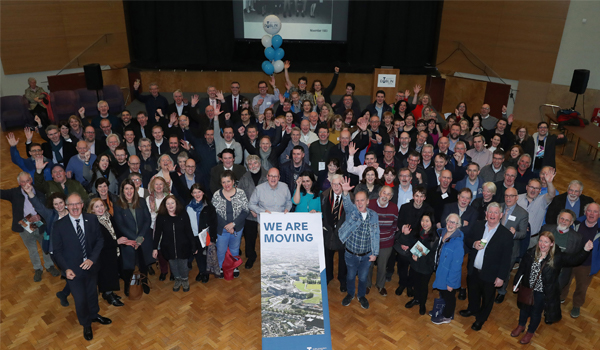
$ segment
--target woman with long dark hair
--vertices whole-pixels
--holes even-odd
[[[505,156],[505,160],[503,164],[504,167],[512,166],[516,168],[518,167],[518,160],[521,155],[524,154],[524,151],[520,144],[515,144],[507,151]]]
[[[106,178],[102,177],[98,178],[94,184],[94,188],[96,189],[96,194],[91,194],[89,197],[90,200],[96,198],[98,198],[102,200],[106,206],[106,210],[111,216],[114,215],[114,204],[117,200],[117,195],[109,191],[109,182]]]
[[[191,188],[192,199],[185,209],[189,217],[193,235],[197,240],[199,235],[204,229],[208,229],[207,235],[210,237],[210,245],[215,245],[217,240],[217,215],[214,207],[211,202],[211,198],[210,193],[205,190],[203,184],[195,183]],[[198,252],[195,256],[199,271],[195,281],[206,283],[209,281],[210,273],[207,269],[208,246],[203,248],[199,244]]]
[[[129,296],[129,290],[130,282],[136,266],[138,266],[140,272],[147,276],[148,267],[154,260],[152,257],[153,242],[152,231],[150,227],[151,220],[150,213],[144,200],[140,200],[139,196],[134,184],[130,179],[125,179],[120,186],[120,194],[114,209],[114,221],[119,224],[116,227],[119,234],[127,240],[120,240],[119,245],[121,256],[123,272],[122,277],[125,283],[124,293]],[[150,290],[147,284],[147,277],[142,278],[142,285],[145,293],[148,294]]]
[[[292,199],[293,202],[296,206],[295,212],[308,212],[312,213],[317,212],[321,212],[320,191],[319,191],[315,177],[313,173],[309,171],[303,171],[298,178],[296,182],[297,186]]]
[[[511,337],[517,337],[526,330],[527,319],[531,320],[526,334],[520,341],[522,345],[530,342],[541,321],[543,311],[545,316],[545,322],[549,324],[557,322],[562,318],[561,313],[560,288],[558,277],[562,268],[576,266],[583,263],[593,248],[593,244],[591,240],[586,243],[583,250],[572,254],[563,254],[560,249],[556,249],[554,235],[548,231],[540,232],[537,246],[528,250],[522,259],[514,279],[515,290],[526,287],[532,289],[533,297],[533,305],[527,305],[519,302],[520,313],[518,325],[511,333]]]
[[[105,178],[108,182],[109,186],[109,192],[116,194],[118,193],[119,185],[117,179],[116,172],[113,168],[110,163],[110,158],[107,154],[103,154],[98,156],[96,160],[91,167],[91,170],[89,165],[83,165],[83,171],[82,175],[88,181],[90,189],[87,189],[94,194],[97,193],[94,185],[97,179],[101,178]]]
[[[381,181],[378,176],[377,170],[373,167],[367,167],[363,172],[362,179],[359,183],[354,190],[355,194],[361,191],[367,192],[369,200],[379,198],[379,190],[382,188]]]
[[[466,119],[470,124],[471,122],[471,117],[468,115],[467,106],[465,102],[459,102],[456,107],[455,112],[455,114],[457,118],[458,123],[459,122],[464,119]]]
[[[343,175],[341,168],[339,159],[335,158],[330,158],[327,163],[326,169],[322,170],[318,174],[317,187],[322,191],[324,191],[331,187],[331,182],[335,174]]]
[[[426,311],[426,304],[428,293],[428,288],[430,279],[434,271],[434,266],[435,254],[438,243],[438,238],[435,227],[435,218],[433,213],[425,213],[421,218],[419,228],[403,227],[402,232],[405,235],[407,230],[411,234],[406,238],[411,238],[410,245],[411,248],[418,242],[428,249],[428,253],[421,251],[422,256],[418,256],[413,253],[410,265],[412,275],[414,283],[414,298],[404,305],[407,309],[419,304],[419,314],[424,315]]]
[[[155,260],[158,256],[158,248],[160,244],[162,256],[168,261],[172,275],[174,275],[174,281],[173,291],[177,293],[181,287],[185,293],[190,290],[189,279],[188,259],[194,254],[198,252],[197,244],[199,243],[198,239],[194,237],[189,217],[181,204],[174,195],[170,194],[162,202],[159,209],[155,224],[155,235],[152,255]]]

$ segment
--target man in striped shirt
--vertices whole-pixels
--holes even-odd
[[[387,297],[387,291],[385,287],[386,277],[386,270],[387,262],[393,250],[394,239],[394,235],[397,229],[397,223],[399,210],[396,204],[391,201],[393,194],[392,188],[388,186],[383,186],[379,192],[379,198],[370,200],[368,207],[377,213],[379,222],[380,236],[380,245],[379,254],[377,258],[377,272],[376,285],[380,294]],[[369,294],[372,283],[373,270],[375,262],[371,262],[369,273],[367,280],[367,285],[366,294]]]

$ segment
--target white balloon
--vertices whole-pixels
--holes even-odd
[[[265,48],[273,46],[272,45],[272,36],[267,34],[263,36],[261,40],[262,44]]]
[[[263,21],[263,29],[269,34],[274,35],[278,33],[280,31],[282,23],[278,16],[272,15],[268,15]]]
[[[284,64],[282,60],[278,60],[273,63],[274,69],[274,73],[279,73],[283,71],[284,69]]]

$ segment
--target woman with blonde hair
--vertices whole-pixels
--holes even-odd
[[[583,263],[594,246],[590,239],[581,251],[571,254],[565,254],[556,248],[554,235],[548,231],[540,232],[537,246],[530,249],[522,259],[514,280],[514,287],[515,291],[525,288],[530,288],[531,298],[520,297],[518,303],[520,310],[518,325],[511,333],[511,337],[517,337],[526,330],[527,319],[531,320],[527,332],[520,341],[522,345],[530,342],[541,321],[543,311],[545,316],[545,323],[550,324],[557,322],[562,318],[561,313],[560,290],[558,277],[562,268],[577,266]]]
[[[329,131],[329,141],[337,145],[340,141],[339,139],[341,131],[343,130],[344,126],[344,122],[342,117],[343,116],[335,114],[331,120],[331,127]]]

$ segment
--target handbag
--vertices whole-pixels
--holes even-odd
[[[528,305],[530,306],[534,304],[534,301],[533,288],[521,286],[519,289],[517,298],[517,302],[523,305]],[[534,288],[537,283],[537,282],[541,275],[541,273],[545,265],[545,261],[540,268],[540,270],[533,284]]]
[[[149,282],[146,275],[141,273],[136,266],[136,268],[130,280],[129,296],[129,300],[138,300],[142,298],[143,292],[143,285],[150,287]]]
[[[437,318],[442,317],[444,308],[445,308],[445,300],[442,298],[435,298],[434,301],[433,309],[431,313],[431,320],[433,320]]]

